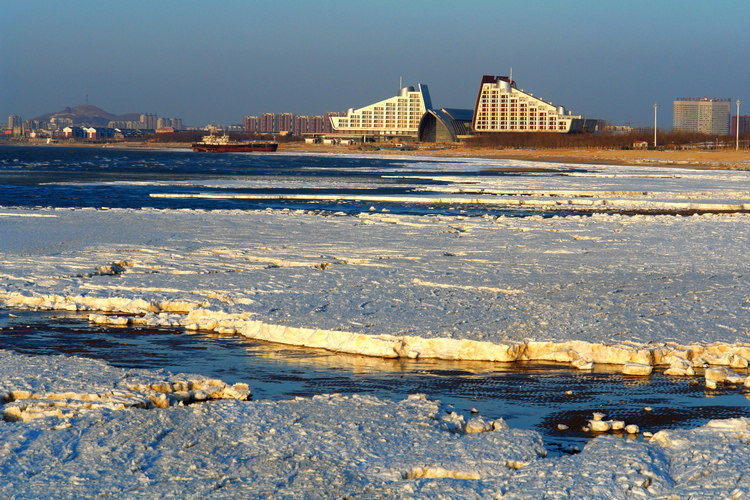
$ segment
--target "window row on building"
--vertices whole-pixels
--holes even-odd
[[[426,85],[419,84],[417,88],[411,87],[402,88],[398,95],[355,110],[350,108],[344,116],[332,117],[332,125],[335,132],[357,135],[408,136],[417,134],[420,122],[426,111],[432,107],[428,89]]]
[[[482,79],[476,102],[472,127],[475,132],[549,132],[566,133],[578,130],[583,121],[581,116],[566,113],[562,106],[556,106],[520,89],[516,88],[515,82],[508,77],[484,75]]]

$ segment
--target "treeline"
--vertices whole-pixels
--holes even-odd
[[[520,132],[494,133],[478,135],[470,138],[465,141],[468,146],[482,148],[534,148],[545,149],[564,148],[568,149],[573,148],[622,149],[632,148],[636,142],[646,141],[649,147],[653,147],[654,134],[647,132],[616,133],[579,134],[538,133]],[[735,136],[714,136],[698,133],[674,132],[657,132],[657,144],[659,149],[678,149],[689,147],[712,149],[734,148],[736,141]],[[750,135],[743,133],[740,137],[740,147],[747,148],[750,143]]]

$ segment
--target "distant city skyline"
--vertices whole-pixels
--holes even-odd
[[[0,116],[20,115],[24,120],[88,101],[114,114],[145,113],[181,117],[185,125],[240,124],[244,117],[271,112],[316,115],[360,107],[395,94],[400,85],[429,84],[434,107],[473,108],[480,75],[513,73],[518,86],[586,117],[635,126],[653,126],[653,103],[659,103],[658,127],[671,127],[671,103],[680,96],[729,98],[750,102],[750,67],[743,63],[750,55],[746,29],[750,15],[750,2],[728,1],[717,5],[693,0],[654,3],[640,0],[624,3],[584,1],[573,4],[549,1],[534,1],[517,4],[480,0],[461,2],[413,0],[409,2],[281,1],[264,3],[231,1],[213,4],[185,1],[99,3],[71,0],[65,2],[41,1],[5,5],[0,20]]]

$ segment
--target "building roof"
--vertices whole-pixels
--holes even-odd
[[[454,120],[469,122],[473,121],[473,116],[474,110],[470,109],[448,108],[443,108],[440,110],[444,112]]]
[[[438,110],[432,109],[428,109],[420,121],[419,130],[419,140],[425,142],[456,142],[459,136],[468,135],[471,130],[471,123],[473,116],[473,110],[468,109],[446,108]],[[441,136],[447,141],[437,139]]]

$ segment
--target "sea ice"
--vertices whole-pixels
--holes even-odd
[[[589,217],[526,218],[441,216],[423,217],[363,213],[356,217],[331,217],[315,213],[287,211],[248,212],[171,210],[42,210],[6,209],[5,213],[51,215],[55,218],[0,217],[0,228],[5,236],[0,244],[0,300],[5,306],[88,311],[93,323],[171,326],[240,334],[259,339],[377,356],[508,361],[531,360],[564,362],[586,371],[597,363],[665,365],[668,374],[685,376],[704,366],[744,367],[750,357],[750,346],[743,327],[748,318],[750,289],[739,264],[750,251],[743,243],[750,234],[750,217],[708,215],[691,217],[596,215]],[[624,370],[649,371],[646,367],[630,364]],[[33,242],[22,236],[29,231],[36,235]],[[23,219],[23,230],[14,222]]]
[[[619,364],[623,372],[644,375],[656,368],[681,377],[707,372],[706,383],[744,383],[734,370],[747,370],[749,355],[750,286],[745,264],[750,258],[750,216],[744,213],[678,215],[682,211],[747,211],[750,198],[750,177],[748,173],[608,166],[555,167],[556,175],[461,175],[467,171],[539,167],[531,163],[484,160],[409,160],[403,160],[411,173],[383,172],[406,184],[410,174],[436,180],[433,193],[369,199],[383,203],[413,202],[428,206],[443,201],[469,207],[543,208],[550,214],[591,209],[592,216],[468,216],[462,213],[415,216],[369,211],[353,216],[312,211],[24,209],[2,206],[0,230],[0,302],[5,307],[86,311],[93,323],[152,325],[239,334],[270,341],[383,357],[561,362],[587,370],[599,364]],[[649,442],[606,436],[595,437],[579,454],[549,459],[537,433],[508,429],[504,422],[446,414],[438,403],[419,398],[393,402],[362,396],[321,396],[282,402],[242,401],[251,388],[206,382],[197,388],[198,377],[115,369],[97,361],[55,357],[29,358],[0,350],[0,384],[5,420],[0,422],[0,495],[9,496],[319,496],[463,497],[624,496],[737,497],[750,495],[750,425],[746,419],[715,421],[697,429],[657,432]]]

